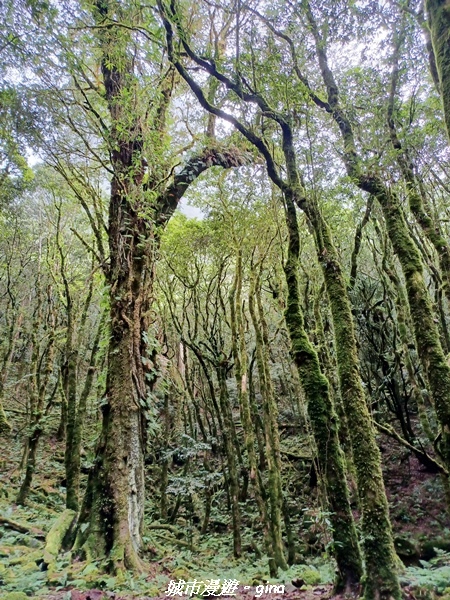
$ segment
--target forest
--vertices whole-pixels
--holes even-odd
[[[284,599],[450,600],[450,0],[1,0],[0,5],[0,599],[115,600],[203,597]]]

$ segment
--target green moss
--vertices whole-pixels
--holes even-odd
[[[339,259],[331,237],[330,229],[324,220],[317,205],[311,200],[307,207],[306,212],[313,227],[317,254],[323,273],[333,319],[337,359],[341,396],[347,420],[362,515],[361,527],[363,552],[366,564],[365,596],[367,600],[378,596],[400,598],[401,594],[397,574],[397,565],[387,502],[381,468],[381,460],[375,437],[375,430],[368,410],[360,376],[355,334],[351,309],[346,286]]]
[[[4,434],[8,434],[11,430],[11,426],[7,420],[7,419],[2,405],[0,401],[0,435]]]
[[[287,207],[287,221],[289,236],[288,258],[285,267],[288,294],[285,318],[291,341],[291,352],[298,371],[307,402],[309,416],[317,448],[317,454],[321,473],[323,474],[328,500],[330,504],[334,543],[334,550],[339,572],[336,588],[344,588],[359,582],[362,574],[362,565],[353,517],[350,509],[349,496],[346,480],[344,457],[339,444],[338,431],[338,421],[329,391],[328,382],[321,371],[317,353],[308,338],[305,329],[299,294],[298,277],[299,238],[298,225],[294,207],[286,197]]]
[[[437,416],[440,424],[442,437],[440,449],[446,465],[450,467],[450,368],[445,359],[445,355],[441,343],[438,329],[434,316],[434,312],[423,275],[423,266],[421,257],[407,226],[399,200],[396,195],[390,192],[380,184],[375,191],[384,215],[388,234],[395,252],[400,262],[405,279],[409,308],[419,357],[424,370],[435,405]]]
[[[268,526],[271,538],[269,549],[273,551],[273,556],[270,557],[269,564],[272,576],[276,576],[276,565],[286,571],[287,566],[282,538],[282,494],[280,444],[278,426],[278,410],[271,378],[269,364],[269,336],[267,322],[265,318],[261,295],[260,281],[252,274],[249,295],[249,310],[255,332],[256,361],[258,370],[262,400],[265,443],[268,463],[268,492],[270,515]],[[256,314],[255,299],[258,310]],[[242,339],[244,339],[244,333],[242,329]]]
[[[3,600],[29,600],[29,596],[28,596],[23,592],[8,592],[3,596]]]
[[[73,522],[76,514],[72,509],[66,509],[56,520],[46,537],[46,544],[44,550],[44,562],[48,565],[54,562],[60,550],[63,541],[66,534]]]
[[[441,96],[443,104],[445,120],[448,135],[450,140],[450,12],[447,0],[426,0],[426,7],[428,16],[432,42],[439,79]]]
[[[301,573],[301,577],[307,586],[308,585],[317,585],[321,583],[321,577],[320,573],[316,570],[311,568],[310,568],[303,570]]]

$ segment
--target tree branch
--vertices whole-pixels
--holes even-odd
[[[175,175],[173,181],[158,199],[156,207],[156,215],[155,220],[157,225],[165,225],[172,215],[190,184],[201,175],[204,171],[213,166],[220,166],[225,169],[234,168],[246,165],[251,163],[253,159],[252,155],[235,147],[223,148],[212,148],[208,147],[201,154],[196,155],[189,159],[181,171]]]

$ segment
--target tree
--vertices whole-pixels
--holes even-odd
[[[319,402],[313,391],[321,377],[317,357],[310,346],[307,355],[300,340],[306,340],[298,301],[297,280],[299,236],[295,213],[295,203],[304,210],[314,233],[319,260],[322,266],[332,311],[338,352],[338,362],[341,390],[349,425],[363,515],[364,545],[368,575],[366,585],[367,594],[372,598],[378,595],[399,597],[400,590],[395,570],[395,556],[378,451],[374,432],[360,379],[355,335],[346,287],[329,228],[324,220],[314,199],[305,192],[297,167],[291,113],[273,109],[268,99],[255,89],[261,84],[254,80],[252,86],[243,75],[244,55],[240,54],[240,71],[230,77],[218,69],[214,61],[200,56],[194,49],[182,24],[180,11],[172,4],[170,8],[160,3],[166,26],[169,55],[180,74],[189,84],[203,108],[233,124],[242,135],[259,150],[266,162],[268,174],[276,186],[282,191],[286,208],[287,224],[290,237],[290,254],[285,267],[290,298],[286,315],[298,364],[303,369],[302,376],[305,392],[310,394],[310,415]],[[261,111],[261,115],[277,124],[281,132],[281,149],[288,180],[282,178],[267,141],[241,120],[212,104],[175,53],[173,23],[175,23],[181,44],[189,59],[211,76],[215,78],[241,102],[254,104]],[[340,530],[336,523],[334,529],[336,537],[342,532],[346,558],[353,557],[352,566],[342,564],[342,576],[345,585],[359,579],[359,569],[355,551],[356,545],[351,533],[351,524],[345,535],[342,522]],[[307,81],[298,68],[295,45],[287,35],[279,32],[268,19],[256,12],[271,34],[287,43],[301,83],[306,87]],[[346,495],[343,491],[338,500],[342,512],[346,502]],[[309,374],[303,360],[305,355],[311,357]],[[329,424],[334,418],[329,405],[327,409]],[[251,70],[254,58],[253,52],[249,58]],[[320,433],[317,429],[316,442],[320,444]],[[338,458],[337,450],[327,453]],[[335,475],[334,481],[345,478],[341,475]],[[314,386],[306,383],[310,378],[315,381]],[[335,474],[343,472],[336,466]],[[370,470],[366,468],[369,455]],[[313,97],[319,103],[323,102],[317,97]]]
[[[450,25],[450,13],[448,4],[446,0],[426,0],[425,4],[428,17],[428,23],[431,34],[431,38],[439,81],[439,87],[443,105],[445,122],[447,133],[450,139],[450,51],[449,47]]]
[[[183,168],[174,174],[171,161],[166,158],[165,142],[166,118],[174,83],[172,70],[162,63],[158,68],[156,62],[148,66],[154,89],[142,85],[133,55],[134,42],[131,30],[142,26],[142,16],[113,2],[96,2],[91,10],[98,36],[104,97],[108,107],[110,124],[105,132],[111,155],[112,176],[108,226],[109,260],[107,279],[110,291],[110,341],[108,351],[108,370],[102,432],[98,447],[95,467],[89,478],[88,488],[81,511],[80,523],[89,522],[87,529],[79,529],[75,547],[84,549],[89,556],[103,554],[109,556],[114,569],[139,569],[144,499],[144,458],[146,439],[145,409],[152,381],[149,372],[152,350],[147,345],[145,333],[149,329],[154,270],[161,229],[166,224],[189,185],[204,171],[215,164],[224,168],[236,167],[248,160],[245,154],[234,148],[205,148],[187,160]],[[88,103],[87,111],[96,110]],[[151,154],[151,164],[145,158]]]

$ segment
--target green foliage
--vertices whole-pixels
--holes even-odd
[[[420,566],[412,566],[407,568],[405,573],[401,577],[403,584],[411,585],[417,588],[434,592],[440,595],[445,594],[450,586],[450,554],[436,548],[436,556],[428,561],[420,560]]]

